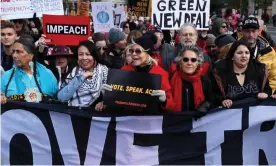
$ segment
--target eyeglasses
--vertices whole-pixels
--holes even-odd
[[[186,37],[191,36],[192,37],[196,34],[192,33],[184,33],[182,36]]]
[[[109,48],[106,47],[97,47],[97,50],[100,51],[102,50],[105,51]]]
[[[227,26],[221,26],[221,28],[227,28]]]
[[[141,49],[134,49],[136,50],[132,49],[129,49],[129,53],[132,54],[135,52],[135,54],[139,55],[140,53],[141,55],[142,51]]]
[[[188,58],[186,57],[182,59],[184,63],[185,62],[192,61],[190,62],[195,63],[197,60],[197,58]]]

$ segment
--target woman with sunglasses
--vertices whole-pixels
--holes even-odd
[[[221,18],[217,18],[213,23],[212,28],[212,34],[216,36],[216,37],[220,35],[225,34],[228,32],[228,26],[229,26],[226,20]]]
[[[129,52],[131,55],[132,59],[132,63],[124,66],[120,69],[124,70],[131,71],[148,73],[161,75],[161,89],[159,90],[153,90],[151,95],[153,96],[157,96],[159,99],[161,108],[162,108],[167,111],[174,111],[173,108],[173,100],[171,91],[171,87],[169,83],[168,74],[165,70],[160,67],[157,63],[144,49],[141,45],[142,45],[140,38],[138,39],[137,39],[135,44],[131,45]],[[104,107],[105,107],[101,101],[95,108],[95,110],[100,111],[102,111]],[[112,89],[112,87],[110,87],[106,89]]]
[[[213,89],[215,94],[216,101],[220,102],[215,105],[226,107],[230,109],[235,101],[243,100],[247,98],[255,97],[261,100],[265,99],[272,94],[272,90],[269,85],[268,76],[268,70],[266,65],[253,60],[253,56],[250,50],[250,46],[244,41],[240,40],[233,43],[225,59],[217,63],[216,67],[213,72],[215,80],[212,85],[214,85]]]
[[[131,55],[132,59],[132,63],[124,66],[120,69],[125,70],[138,72],[142,72],[161,75],[162,76],[161,81],[161,89],[159,90],[153,90],[152,94],[150,95],[159,97],[159,100],[161,103],[162,108],[167,111],[174,111],[172,105],[173,107],[173,100],[171,91],[171,87],[169,83],[168,73],[158,65],[158,64],[144,49],[141,45],[143,45],[144,44],[140,42],[144,40],[138,40],[142,38],[140,38],[130,47],[129,52]]]
[[[111,66],[111,63],[109,59],[108,58],[107,53],[108,55],[107,51],[108,53],[107,39],[106,39],[104,34],[100,32],[96,32],[98,33],[93,34],[92,39],[95,44],[97,48],[97,49],[102,57],[105,65],[109,67]]]
[[[196,46],[185,46],[182,50],[178,55],[175,60],[177,64],[177,69],[174,73],[171,79],[170,83],[172,88],[172,92],[174,100],[174,111],[177,112],[197,110],[201,112],[206,112],[210,107],[212,99],[211,81],[204,75],[208,72],[208,68],[203,68],[201,65],[203,61],[203,54],[200,48]]]

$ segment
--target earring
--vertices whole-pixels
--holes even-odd
[[[31,60],[29,63],[29,67],[30,66],[32,73],[34,70],[34,64]]]

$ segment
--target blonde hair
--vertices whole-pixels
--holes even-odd
[[[231,43],[229,44],[228,44],[222,47],[219,51],[218,59],[224,59],[227,55],[232,45],[232,43]]]

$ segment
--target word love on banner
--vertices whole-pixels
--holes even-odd
[[[276,133],[276,105],[275,100],[262,106],[248,107],[233,109],[220,110],[216,112],[210,113],[199,119],[195,120],[183,113],[174,114],[170,113],[155,115],[146,114],[139,116],[128,113],[123,115],[114,116],[114,109],[109,113],[104,113],[92,112],[90,108],[80,110],[76,108],[57,105],[14,102],[2,105],[1,118],[1,160],[3,165],[117,165],[213,165],[276,165],[276,151],[275,147]],[[70,114],[57,113],[60,112],[67,113],[70,109]],[[48,111],[49,107],[56,111]]]
[[[152,0],[152,17],[153,25],[157,25],[164,29],[168,30],[173,29],[178,29],[185,23],[193,23],[196,27],[198,30],[208,29],[208,24],[210,12],[210,0]]]
[[[66,45],[78,45],[80,41],[89,39],[90,33],[90,18],[85,16],[63,16],[47,15],[43,15],[43,31],[45,36],[46,34],[47,43],[47,44]]]
[[[151,96],[152,90],[159,90],[161,87],[161,76],[159,75],[142,73],[115,69],[110,69],[108,75],[107,83],[113,87],[111,92],[106,91],[103,97],[105,105],[112,107],[117,107],[129,109],[134,110],[149,110],[152,112],[157,111],[159,105],[158,98]]]
[[[32,18],[35,12],[37,17],[42,17],[43,14],[47,14],[64,15],[63,2],[62,0],[1,0],[1,19],[6,20],[17,19]]]

